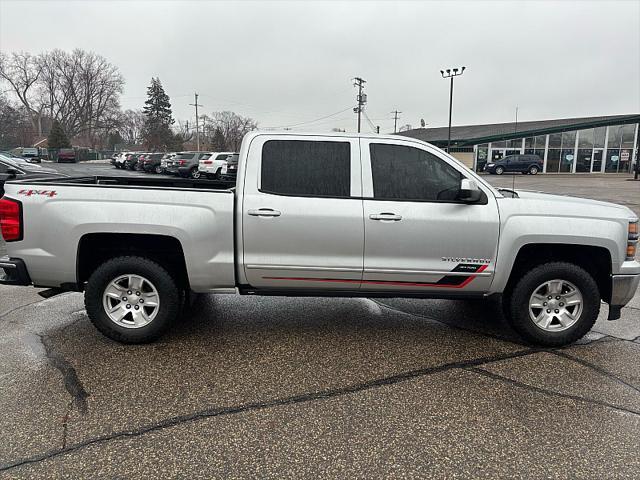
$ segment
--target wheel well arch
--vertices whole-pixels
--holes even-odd
[[[189,282],[184,253],[181,243],[177,238],[165,235],[149,234],[115,233],[92,233],[82,236],[78,244],[76,269],[77,289],[82,291],[86,282],[98,266],[111,258],[126,255],[140,256],[152,260],[166,268],[181,288],[189,289]]]
[[[602,299],[608,302],[611,297],[611,284],[610,277],[612,269],[611,255],[608,249],[598,246],[574,244],[555,244],[536,243],[523,245],[518,251],[506,285],[505,292],[511,291],[517,281],[528,271],[538,265],[554,261],[562,261],[575,264],[586,270],[596,281]]]

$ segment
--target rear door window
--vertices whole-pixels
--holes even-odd
[[[267,193],[295,196],[343,197],[350,197],[351,155],[350,142],[330,141],[283,140],[270,140],[263,144],[261,170],[261,185],[260,190]]]

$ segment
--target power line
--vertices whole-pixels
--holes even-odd
[[[379,128],[375,126],[375,125],[368,116],[364,110],[363,113],[365,117],[365,118],[368,122],[374,134],[375,133],[379,133]]]
[[[307,124],[312,123],[318,122],[325,119],[338,115],[347,111],[351,109],[351,107],[347,107],[347,108],[331,114],[312,120],[302,122],[294,124],[289,125],[285,125],[273,127],[264,127],[267,128],[276,129],[285,128],[289,128]]]

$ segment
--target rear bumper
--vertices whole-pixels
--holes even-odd
[[[7,256],[0,257],[0,284],[20,286],[28,286],[32,283],[24,263],[21,259],[11,258]]]
[[[635,295],[640,283],[640,274],[632,274],[630,275],[612,275],[611,286],[611,299],[609,303],[610,307],[608,320],[614,320],[620,318],[620,311]]]

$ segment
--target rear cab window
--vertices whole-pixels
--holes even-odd
[[[351,163],[351,144],[347,141],[285,140],[267,140],[262,147],[260,182],[260,192],[292,196],[335,197],[350,197]]]

